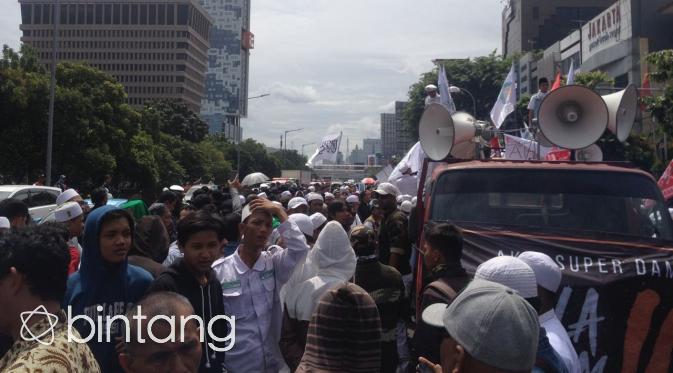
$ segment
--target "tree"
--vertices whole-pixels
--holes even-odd
[[[501,87],[511,66],[511,59],[506,59],[498,55],[493,51],[490,55],[469,59],[462,59],[446,60],[443,64],[450,84],[466,89],[472,93],[476,102],[476,118],[483,120],[489,120],[492,107],[498,96]],[[418,139],[418,127],[424,108],[425,86],[429,84],[437,84],[438,79],[437,68],[432,71],[423,74],[418,82],[412,85],[409,90],[408,102],[403,113],[411,139]],[[472,114],[472,101],[468,94],[454,93],[452,97],[457,109]]]
[[[291,170],[308,170],[308,167],[306,165],[307,161],[307,157],[299,154],[296,150],[290,149],[287,150],[283,149],[279,151],[271,154],[272,157],[275,157],[282,169]]]
[[[600,85],[607,84],[605,85],[614,86],[615,80],[606,73],[601,71],[591,71],[589,72],[578,72],[575,76],[574,80],[574,84],[584,86],[593,90],[597,88]]]
[[[205,122],[183,102],[179,100],[165,100],[167,99],[150,102],[146,105],[143,111],[143,116],[147,121],[144,128],[151,133],[156,133],[157,127],[160,131],[180,138],[193,143],[198,143],[202,141],[208,133],[209,128],[207,123]]]

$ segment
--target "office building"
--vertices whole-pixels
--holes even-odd
[[[354,149],[351,151],[349,159],[349,163],[351,164],[360,165],[364,165],[367,161],[367,155],[364,150],[357,145],[356,145]]]
[[[194,111],[199,112],[204,91],[204,85],[211,19],[196,0],[154,0],[150,1],[86,0],[60,0],[59,5],[57,59],[61,61],[83,61],[112,75],[124,86],[130,104],[139,106],[148,101],[162,99],[181,99]],[[44,0],[20,0],[22,20],[20,27],[23,33],[21,41],[36,48],[41,62],[49,66],[52,58],[53,22],[53,2]]]
[[[515,54],[529,51],[546,49],[553,43],[568,35],[571,31],[578,28],[582,22],[586,22],[611,5],[615,0],[509,0],[502,13],[502,47],[503,55],[508,56]]]
[[[208,51],[208,69],[206,79],[206,91],[202,101],[201,118],[208,123],[211,133],[222,132],[226,138],[236,141],[241,139],[240,118],[247,116],[248,94],[249,51],[254,48],[254,36],[250,31],[250,0],[200,0],[203,6],[213,19],[213,25],[211,31],[211,47]]]
[[[395,114],[391,113],[381,113],[381,132],[382,150],[383,158],[385,162],[389,161],[395,153],[396,147],[396,118]]]
[[[367,157],[374,156],[375,162],[374,160],[374,165],[378,165],[382,163],[383,157],[382,144],[382,140],[379,138],[364,138],[363,141],[363,150]]]
[[[396,142],[395,155],[401,158],[403,156],[404,156],[411,146],[411,137],[409,133],[409,129],[407,123],[404,119],[404,109],[407,103],[408,102],[395,101],[396,138]]]

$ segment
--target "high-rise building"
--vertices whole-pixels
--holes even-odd
[[[141,105],[150,100],[167,99],[181,99],[194,111],[199,112],[204,89],[209,34],[212,20],[196,0],[153,0],[149,1],[91,0],[61,0],[59,4],[57,57],[59,61],[84,61],[112,75],[125,87],[130,105]],[[40,61],[47,65],[51,64],[53,46],[54,12],[53,1],[43,0],[20,0],[22,20],[20,28],[23,32],[21,41],[37,49]]]
[[[206,10],[214,20],[211,31],[211,47],[208,52],[208,70],[206,80],[206,91],[202,103],[201,116],[209,125],[210,133],[221,132],[228,138],[234,140],[240,140],[240,117],[247,117],[248,93],[249,50],[254,48],[254,36],[250,31],[250,0],[200,0]]]
[[[354,149],[351,151],[349,159],[349,163],[351,164],[362,165],[366,163],[367,161],[367,155],[364,150],[357,145],[356,145]]]
[[[612,4],[615,0],[509,0],[502,13],[502,47],[503,55],[508,56],[518,53],[545,49],[555,42],[561,39],[604,10]]]
[[[378,162],[382,156],[383,151],[382,150],[382,138],[364,138],[363,141],[363,149],[366,155],[375,155]]]
[[[404,118],[404,109],[407,103],[408,102],[396,101],[395,104],[396,128],[396,144],[395,155],[400,157],[404,156],[411,146],[411,138],[409,134],[409,129]]]
[[[384,161],[389,161],[392,156],[395,155],[396,145],[396,118],[395,114],[391,113],[381,113],[381,132],[382,150]]]

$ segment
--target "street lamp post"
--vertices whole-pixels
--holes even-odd
[[[53,17],[52,22],[53,22],[52,57],[50,73],[50,90],[49,103],[48,124],[46,164],[45,176],[47,185],[51,186],[52,151],[53,153],[53,133],[54,111],[56,76],[57,53],[58,47],[58,25],[60,21],[60,6],[58,0],[54,0],[54,10],[52,13]]]
[[[476,114],[476,101],[473,95],[466,89],[460,87],[454,86],[450,86],[449,88],[449,92],[452,93],[459,93],[463,92],[467,93],[470,97],[472,101],[473,107],[473,115],[476,119],[477,112]]]
[[[314,142],[312,143],[302,144],[301,147],[302,151],[301,149],[301,155],[304,156],[304,150],[305,146],[313,145],[316,143]]]
[[[282,154],[282,166],[285,167],[285,154],[287,150],[287,134],[293,132],[295,132],[303,130],[303,128],[299,128],[299,129],[288,130],[284,131],[284,144],[283,144],[285,152],[282,148],[281,150]]]
[[[237,173],[240,173],[240,150],[241,148],[240,143],[242,138],[242,134],[240,122],[239,123],[238,130],[236,135],[237,137],[236,141],[237,145]],[[256,99],[265,97],[271,95],[271,93],[265,93],[257,96],[248,97],[248,100]]]

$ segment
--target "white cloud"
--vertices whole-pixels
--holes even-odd
[[[318,100],[318,93],[314,87],[310,86],[298,86],[277,82],[272,85],[271,92],[274,98],[281,98],[292,103],[310,103]]]

